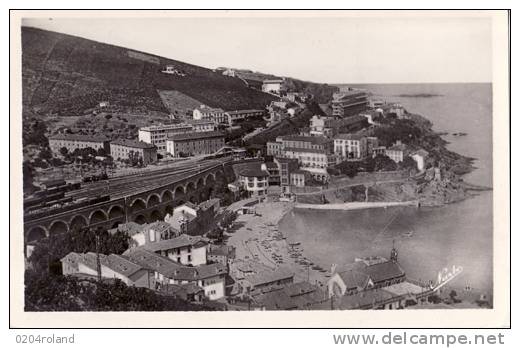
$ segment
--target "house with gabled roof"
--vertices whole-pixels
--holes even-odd
[[[101,277],[111,279],[115,278],[119,279],[129,286],[144,287],[151,288],[152,284],[151,277],[149,269],[140,265],[121,255],[112,254],[108,255],[100,254],[99,258]],[[61,259],[62,265],[62,270],[64,275],[83,275],[98,276],[97,265],[97,257],[96,253],[90,252],[81,254],[80,253],[71,252]]]
[[[153,276],[157,289],[161,289],[165,285],[173,284],[178,285],[192,284],[200,287],[204,290],[205,296],[211,300],[215,300],[225,296],[225,280],[228,273],[227,266],[219,263],[205,264],[192,267],[180,264],[167,257],[161,255],[145,248],[140,247],[127,250],[124,254],[129,260],[149,269],[153,272]]]
[[[406,281],[406,275],[404,271],[397,261],[397,254],[392,250],[392,259],[379,258],[359,259],[350,265],[346,265],[345,269],[334,273],[328,281],[328,285],[329,297],[336,296],[353,295],[367,290],[381,288]]]

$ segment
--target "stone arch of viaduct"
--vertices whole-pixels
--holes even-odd
[[[218,168],[211,171],[206,171],[177,182],[125,197],[86,207],[31,221],[24,221],[24,232],[25,242],[31,242],[54,234],[65,233],[75,228],[88,227],[95,227],[114,228],[118,225],[125,222],[148,223],[164,219],[167,214],[171,214],[175,207],[188,202],[199,203],[212,197],[215,189],[226,182],[223,168]]]

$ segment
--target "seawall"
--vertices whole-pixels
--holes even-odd
[[[303,209],[326,210],[354,210],[374,208],[384,208],[396,206],[419,206],[419,201],[406,201],[404,202],[350,202],[344,203],[322,204],[314,204],[296,203],[295,206],[296,209]]]

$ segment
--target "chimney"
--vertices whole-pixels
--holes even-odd
[[[262,163],[261,166],[261,170],[263,171],[267,171],[267,167],[265,163]]]

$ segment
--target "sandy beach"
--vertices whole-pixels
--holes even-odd
[[[250,260],[261,263],[273,270],[279,267],[290,269],[295,275],[295,281],[308,281],[313,284],[325,285],[330,269],[323,269],[318,265],[314,264],[312,259],[305,252],[301,246],[296,244],[290,244],[278,229],[278,223],[286,213],[293,209],[295,203],[285,202],[263,202],[255,205],[256,214],[246,214],[238,216],[232,230],[226,233],[227,244],[236,247],[236,260]]]

